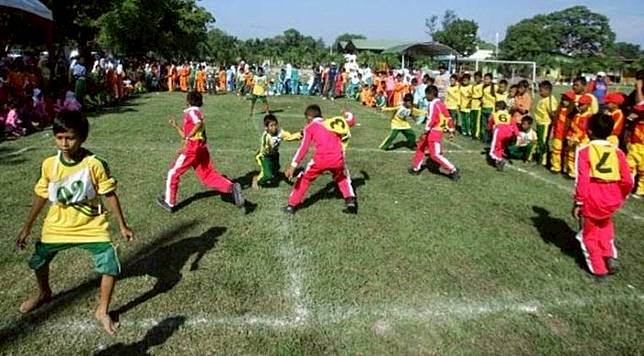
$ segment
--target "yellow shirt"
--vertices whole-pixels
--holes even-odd
[[[473,86],[472,91],[471,109],[474,110],[479,110],[481,107],[481,102],[483,95],[483,84],[481,83]]]
[[[590,110],[593,115],[598,113],[599,111],[599,105],[598,100],[594,95],[590,94],[583,94],[590,96],[592,99]],[[575,100],[577,104],[579,100],[582,95],[576,95],[576,99]]]
[[[390,107],[382,108],[382,112],[388,112],[393,113],[391,119],[391,129],[396,129],[400,130],[407,129],[411,129],[411,125],[408,121],[408,119],[421,116],[426,115],[425,111],[414,108],[407,108],[402,105],[396,107]]]
[[[260,150],[259,155],[264,156],[264,157],[274,155],[278,153],[279,147],[282,141],[291,141],[300,140],[302,137],[301,133],[291,133],[280,128],[276,135],[272,135],[266,131],[262,134]]]
[[[456,84],[457,85],[449,86],[446,92],[446,99],[445,104],[448,110],[458,110],[458,107],[460,103],[460,85]]]
[[[494,109],[497,99],[496,94],[492,91],[493,85],[489,85],[483,88],[482,107],[482,108],[487,109]]]
[[[253,80],[254,84],[252,94],[256,96],[266,96],[266,91],[268,82],[266,76],[255,76]]]
[[[553,118],[556,114],[557,109],[559,104],[557,99],[552,95],[545,98],[541,98],[537,105],[536,110],[534,114],[535,120],[538,125],[547,125],[551,124]]]
[[[460,111],[463,112],[470,112],[471,106],[473,87],[470,83],[466,86],[460,86]]]
[[[509,102],[508,97],[509,99],[509,94],[507,91],[503,93],[497,92],[496,95],[496,102],[501,101],[505,102],[509,107]]]
[[[100,201],[100,196],[116,190],[116,180],[110,176],[109,168],[105,162],[95,156],[90,151],[85,151],[85,156],[81,161],[72,163],[65,162],[61,152],[44,160],[41,169],[41,176],[34,188],[35,194],[50,201],[51,205],[42,227],[42,243],[75,243],[110,242],[110,236],[107,215]]]

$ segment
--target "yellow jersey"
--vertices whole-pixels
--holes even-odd
[[[483,96],[483,85],[484,84],[480,83],[473,86],[472,91],[471,109],[474,110],[480,110]]]
[[[254,76],[253,81],[254,84],[252,94],[256,96],[266,96],[267,92],[268,81],[266,76],[262,76]]]
[[[469,84],[466,86],[461,85],[460,88],[460,111],[463,112],[470,112],[471,110],[471,106],[473,86]]]
[[[282,141],[294,141],[299,140],[303,137],[301,133],[291,133],[285,130],[279,129],[276,135],[272,135],[266,131],[262,134],[261,143],[259,154],[264,157],[268,156],[272,156],[278,153],[279,147]]]
[[[493,89],[493,85],[490,85],[483,87],[482,106],[482,108],[487,109],[494,109],[497,99],[496,94]]]
[[[535,120],[538,125],[548,125],[552,123],[552,119],[555,117],[557,109],[559,104],[557,99],[552,95],[545,98],[541,98],[537,105],[534,115]]]
[[[496,94],[496,102],[502,101],[506,103],[507,106],[509,106],[509,94],[507,91],[502,93],[498,92]],[[495,104],[496,106],[496,103]]]
[[[458,110],[458,109],[460,102],[460,85],[456,84],[457,85],[451,85],[447,88],[445,104],[448,110]]]
[[[84,149],[84,158],[78,162],[65,162],[62,152],[43,161],[41,169],[41,175],[34,189],[35,194],[50,201],[51,205],[43,224],[42,233],[42,243],[79,243],[110,242],[110,237],[107,214],[101,204],[100,197],[116,190],[116,180],[111,177],[107,163]]]
[[[391,119],[391,129],[396,129],[400,130],[407,129],[411,129],[411,126],[408,120],[414,117],[418,117],[426,115],[426,111],[414,108],[407,108],[401,105],[397,107],[390,107],[382,108],[382,111],[392,113]]]

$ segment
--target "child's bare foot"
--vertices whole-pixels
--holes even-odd
[[[22,313],[28,313],[51,301],[52,300],[51,293],[47,293],[43,294],[41,293],[36,296],[31,297],[26,300],[20,305],[19,310]]]
[[[118,331],[119,323],[113,321],[111,317],[107,314],[105,313],[101,313],[97,311],[94,316],[104,329],[109,335],[114,336],[116,335]]]
[[[255,189],[259,189],[258,179],[256,178],[258,178],[256,175],[254,178],[253,176],[252,183],[252,188]]]

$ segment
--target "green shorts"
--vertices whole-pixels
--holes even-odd
[[[120,274],[121,268],[116,249],[112,243],[108,242],[86,243],[43,243],[39,241],[35,246],[35,251],[29,261],[29,267],[35,270],[43,266],[53,260],[57,253],[72,248],[79,248],[91,252],[94,263],[94,269],[98,274],[105,275],[116,276]]]
[[[267,104],[267,96],[263,95],[264,96],[251,95],[250,99],[252,103],[254,103],[258,100],[265,104]]]

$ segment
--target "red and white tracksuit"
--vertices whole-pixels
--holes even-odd
[[[172,165],[167,175],[165,195],[165,202],[170,206],[174,206],[176,203],[180,180],[181,176],[192,167],[195,171],[195,173],[201,182],[207,187],[222,193],[231,193],[233,189],[233,183],[229,180],[221,175],[215,168],[210,156],[209,150],[206,142],[205,131],[203,129],[187,140],[185,146]],[[203,121],[203,115],[201,111],[198,107],[190,107],[184,111],[183,122],[183,130],[184,136],[189,135],[197,124]]]
[[[455,171],[456,167],[442,155],[442,143],[444,132],[448,131],[453,133],[454,129],[454,122],[449,113],[445,105],[440,98],[436,98],[429,103],[428,109],[427,122],[425,128],[425,139],[418,142],[416,152],[412,161],[412,169],[419,171],[424,163],[426,152],[429,151],[430,158],[444,170],[450,173]]]
[[[582,218],[582,227],[577,236],[590,272],[595,275],[602,276],[608,274],[605,258],[617,258],[617,251],[614,245],[614,231],[612,217],[616,211],[620,208],[633,187],[633,180],[627,164],[625,154],[610,142],[601,140],[595,140],[577,150],[576,157],[576,187],[574,199],[576,204],[581,206],[580,214]],[[619,181],[607,181],[592,177],[590,154],[593,145],[609,146],[616,150],[619,167]]]
[[[331,173],[342,194],[345,199],[356,197],[351,182],[350,175],[345,163],[345,157],[343,145],[340,136],[324,127],[324,118],[315,118],[304,128],[302,141],[291,163],[292,167],[297,167],[307,154],[312,143],[315,147],[315,152],[304,171],[299,174],[296,182],[288,200],[288,205],[295,207],[301,204],[311,183],[326,171]],[[355,126],[355,120],[351,114],[347,114],[346,120],[350,127]]]
[[[492,138],[489,155],[491,159],[497,162],[502,161],[505,150],[513,141],[519,132],[518,127],[515,121],[507,111],[497,111],[489,119],[488,124],[488,128],[492,133]]]

